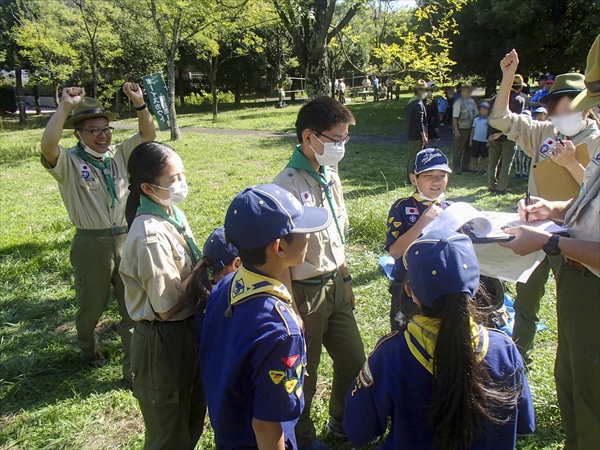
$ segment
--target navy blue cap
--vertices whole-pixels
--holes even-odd
[[[453,173],[449,166],[449,161],[445,154],[439,148],[427,148],[418,152],[414,160],[413,169],[413,173],[417,175],[427,171],[436,170],[441,170],[449,173]]]
[[[408,278],[412,290],[418,301],[428,307],[432,307],[436,299],[445,294],[462,292],[467,293],[474,297],[479,286],[480,271],[476,255],[470,238],[463,234],[452,231],[432,231],[413,242],[407,249],[403,257],[404,264],[408,271]]]
[[[217,227],[211,234],[206,241],[202,251],[203,255],[208,257],[213,261],[212,268],[214,270],[218,270],[223,268],[237,257],[238,257],[238,249],[232,244],[227,242],[226,240],[224,227]]]
[[[274,184],[265,184],[247,188],[238,194],[231,203],[226,214],[225,227],[228,237],[239,250],[258,248],[285,236],[289,234],[306,234],[318,232],[328,227],[332,219],[330,213],[326,208],[314,207],[305,207],[288,191]]]

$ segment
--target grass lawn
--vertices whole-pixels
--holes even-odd
[[[41,128],[21,131],[0,131],[0,228],[0,449],[63,449],[143,448],[143,422],[135,399],[120,383],[120,345],[116,328],[118,313],[114,300],[96,331],[110,363],[100,369],[91,369],[83,364],[76,346],[74,323],[75,312],[73,283],[69,258],[69,245],[74,232],[61,201],[56,183],[42,168],[39,162]],[[392,201],[413,191],[402,183],[406,149],[394,146],[351,143],[340,169],[351,220],[350,243],[348,257],[358,301],[356,315],[368,353],[388,328],[389,295],[387,291],[388,282],[378,267],[376,258],[382,254],[387,213]],[[286,163],[294,144],[289,139],[187,134],[173,146],[183,155],[191,194],[183,206],[200,244],[215,226],[221,225],[229,201],[240,190],[248,185],[270,181]],[[519,439],[518,449],[559,449],[562,439],[552,371],[556,342],[554,288],[552,280],[542,305],[541,317],[548,329],[539,334],[535,354],[536,366],[530,376],[538,417],[538,430],[535,435]],[[477,208],[512,210],[525,188],[525,182],[511,180],[511,193],[501,197],[489,197],[482,178],[463,175],[451,177],[448,198],[472,201]],[[291,130],[297,106],[282,110],[258,108],[224,112],[217,126],[246,129]],[[362,104],[360,100],[351,106],[359,122],[353,133],[398,134],[403,102],[386,102]],[[319,390],[315,398],[313,414],[319,431],[325,428],[332,367],[330,359],[324,356],[319,375]],[[213,448],[212,433],[207,423],[199,448]],[[183,116],[181,122],[203,124],[207,119],[204,114]],[[351,444],[336,441],[322,434],[333,449],[351,449]],[[73,138],[66,132],[63,144],[73,144]],[[114,140],[122,140],[128,134],[120,130]],[[158,138],[167,141],[168,133],[161,133]]]

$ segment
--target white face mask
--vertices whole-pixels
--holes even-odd
[[[309,147],[313,150],[316,159],[320,166],[336,166],[343,158],[345,154],[345,143],[337,144],[330,142],[323,142],[315,135],[316,139],[323,144],[324,150],[322,155],[316,152],[312,146]]]
[[[165,206],[170,206],[178,204],[182,202],[186,199],[188,192],[188,186],[185,178],[181,178],[183,179],[174,183],[167,188],[153,184],[152,186],[160,189],[167,190],[171,193],[168,199],[162,199],[157,196],[153,194],[159,203]]]
[[[550,117],[549,119],[558,131],[560,133],[565,136],[571,137],[576,135],[584,128],[585,124],[582,113],[580,112],[571,113],[554,117]]]
[[[427,99],[428,95],[428,94],[429,93],[425,92],[421,94],[421,99],[423,100]]]
[[[79,142],[85,152],[90,155],[96,158],[101,158],[105,156],[106,152],[104,153],[99,153],[93,150],[93,149],[86,145],[78,131],[78,135],[80,140]]]
[[[424,194],[417,185],[417,190],[420,197],[424,200],[433,202],[437,200],[440,200],[445,197],[445,193],[442,192],[438,197],[434,198],[430,198],[424,195]]]

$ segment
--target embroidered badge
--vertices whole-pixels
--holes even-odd
[[[409,222],[414,223],[417,221],[417,216],[415,215],[412,215],[408,216],[408,218]]]
[[[360,372],[358,378],[362,385],[366,387],[370,387],[373,383],[374,381],[371,372],[369,364],[368,359],[367,360],[364,364],[363,367]]]
[[[547,159],[549,150],[555,147],[556,146],[556,142],[553,138],[549,137],[544,141],[540,147],[539,151],[541,156]]]
[[[303,389],[302,385],[299,385],[295,392],[295,394],[300,401],[301,398],[303,393]]]
[[[283,363],[290,368],[292,368],[298,360],[300,356],[298,355],[295,355],[283,358],[282,359]]]
[[[304,191],[300,193],[300,197],[304,206],[312,206],[312,200],[311,196],[310,191]]]
[[[391,233],[394,238],[398,238],[399,236],[399,231],[395,231]]]
[[[388,226],[387,228],[386,226],[386,233],[390,231],[391,229],[392,228]]]
[[[277,385],[283,380],[286,374],[284,371],[270,370],[269,375],[274,384]]]
[[[393,222],[393,226],[396,228],[399,228],[402,224],[402,222]]]
[[[179,255],[183,255],[185,254],[185,250],[181,244],[177,243],[176,243],[175,247]]]
[[[298,364],[298,365],[295,370],[297,377],[300,378],[302,374],[302,370],[303,368],[302,364]]]
[[[415,207],[405,207],[405,214],[410,215],[419,215],[419,210]]]
[[[395,219],[393,216],[388,219],[388,223],[390,223],[394,222],[394,218]]]
[[[293,379],[288,379],[284,380],[284,387],[287,393],[290,394],[294,391],[299,382],[299,380],[295,378],[291,378]]]
[[[234,285],[233,294],[234,297],[239,295],[243,293],[245,290],[245,285],[243,279],[240,279],[236,280]]]

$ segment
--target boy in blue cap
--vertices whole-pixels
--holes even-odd
[[[215,286],[208,300],[200,332],[200,366],[217,449],[297,449],[294,428],[304,406],[303,389],[306,360],[304,335],[297,316],[292,308],[292,298],[284,284],[278,281],[284,269],[303,263],[306,252],[309,234],[322,230],[331,224],[331,216],[325,208],[305,207],[286,190],[274,185],[261,185],[245,189],[234,198],[226,214],[225,227],[227,238],[238,250],[242,265],[238,271],[228,275]]]
[[[405,322],[405,317],[413,309],[412,302],[402,302],[403,296],[403,284],[406,272],[401,259],[408,246],[418,238],[426,226],[450,204],[444,197],[448,181],[448,176],[452,171],[449,166],[448,159],[441,150],[434,148],[429,148],[419,151],[411,164],[410,182],[416,187],[416,191],[411,197],[398,199],[390,209],[386,226],[386,249],[396,260],[392,274],[393,280],[390,289],[392,296],[390,314],[391,330],[401,330]]]
[[[475,323],[474,298],[479,285],[479,267],[471,240],[463,234],[447,231],[434,231],[416,240],[407,250],[403,259],[408,271],[407,292],[419,309],[403,333],[394,332],[381,339],[367,360],[354,385],[347,394],[344,427],[350,442],[358,447],[385,433],[391,417],[391,429],[381,449],[471,449],[502,450],[515,448],[517,434],[532,433],[535,428],[534,410],[522,359],[514,343],[502,332],[485,328]]]

